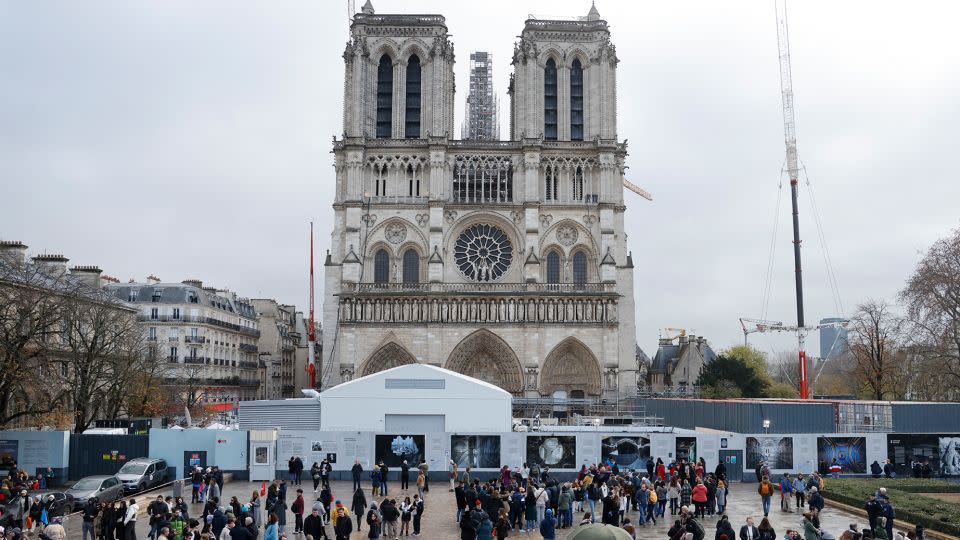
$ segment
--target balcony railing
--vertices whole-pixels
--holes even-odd
[[[358,284],[343,284],[343,291],[348,293],[399,294],[450,293],[463,294],[502,294],[506,295],[527,294],[589,294],[616,293],[616,285],[609,283],[362,283]]]
[[[141,314],[137,315],[137,320],[142,322],[163,323],[174,323],[178,324],[187,323],[194,323],[211,325],[232,330],[249,336],[258,338],[260,334],[259,330],[244,327],[237,324],[219,320],[209,317],[182,315],[178,317],[174,317],[170,315],[159,315],[154,317],[149,314]]]
[[[258,362],[240,361],[238,365],[239,365],[240,368],[247,369],[259,369],[259,365]]]
[[[190,344],[188,343],[199,344],[203,344],[207,342],[206,338],[202,336],[197,336],[189,335],[184,337],[184,342]]]
[[[254,353],[258,352],[258,347],[255,345],[251,344],[241,343],[238,347],[241,351]]]
[[[168,337],[168,342],[177,342],[179,341],[179,337],[175,336],[170,336],[172,337]]]
[[[210,357],[191,357],[187,356],[189,357],[184,357],[183,362],[185,364],[210,364]]]

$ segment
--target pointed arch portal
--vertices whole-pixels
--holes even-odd
[[[360,372],[360,376],[365,376],[396,367],[404,365],[413,364],[417,363],[416,358],[403,347],[395,342],[391,342],[382,346],[373,353],[364,364]]]
[[[523,380],[521,363],[510,346],[498,336],[488,330],[478,330],[468,336],[455,347],[447,360],[446,368],[495,385],[517,395],[523,391]]]
[[[549,395],[558,390],[563,390],[569,393],[582,392],[587,395],[600,395],[602,390],[602,377],[599,363],[596,358],[584,344],[576,339],[571,337],[558,344],[547,357],[544,363],[541,378],[541,394]]]

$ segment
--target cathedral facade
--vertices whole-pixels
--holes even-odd
[[[587,16],[571,20],[528,19],[513,53],[510,89],[510,138],[502,141],[454,139],[454,52],[443,15],[376,14],[369,1],[354,18],[343,58],[345,63],[343,137],[334,139],[336,187],[331,248],[325,265],[322,388],[399,365],[417,362],[440,366],[493,383],[518,396],[592,397],[608,399],[635,392],[637,385],[632,262],[626,244],[622,180],[627,146],[616,138],[616,53],[607,24],[593,7]]]

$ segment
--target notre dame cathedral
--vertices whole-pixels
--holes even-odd
[[[354,18],[343,58],[345,63],[343,137],[334,141],[336,188],[331,249],[326,261],[323,323],[322,388],[389,368],[416,362],[437,365],[493,383],[518,396],[593,397],[609,399],[635,391],[637,382],[632,261],[626,243],[622,181],[627,147],[617,139],[616,53],[607,24],[593,7],[587,16],[565,20],[526,19],[512,58],[509,140],[459,140],[454,138],[454,50],[442,15],[378,14],[369,1]]]

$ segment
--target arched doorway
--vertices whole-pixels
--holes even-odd
[[[581,342],[571,336],[559,344],[552,350],[545,360],[542,371],[540,385],[540,391],[542,395],[551,395],[558,391],[565,391],[570,398],[581,398],[592,395],[600,395],[602,390],[602,377],[599,362],[589,349]]]
[[[478,330],[468,336],[455,347],[447,360],[446,368],[459,373],[488,382],[515,394],[521,393],[523,389],[522,367],[518,358],[509,345],[496,335],[486,330]]]
[[[416,359],[412,354],[399,344],[394,342],[390,342],[383,345],[372,354],[363,365],[360,372],[360,376],[367,376],[388,369],[404,365],[417,363]]]

